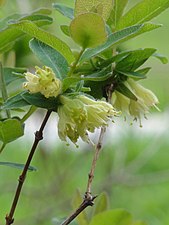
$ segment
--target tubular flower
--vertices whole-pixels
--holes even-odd
[[[118,110],[120,110],[125,114],[126,114],[130,115],[134,117],[134,120],[137,120],[137,118],[140,122],[140,126],[142,126],[141,123],[141,116],[143,115],[145,116],[150,111],[150,107],[154,107],[153,106],[158,109],[156,105],[157,103],[158,105],[158,100],[154,93],[148,89],[145,88],[141,85],[137,83],[132,79],[129,78],[125,83],[125,84],[131,91],[136,96],[137,100],[132,100],[116,91],[112,94],[112,103],[114,107]]]
[[[89,142],[88,131],[90,132],[94,132],[96,127],[97,128],[98,128],[102,126],[107,126],[110,119],[117,114],[112,105],[103,101],[96,101],[82,95],[72,98],[61,95],[60,98],[61,105],[58,108],[58,114],[59,118],[58,127],[58,133],[61,140],[66,141],[67,137],[74,143],[76,143],[79,137],[81,137],[83,141]]]
[[[36,69],[35,74],[28,72],[25,73],[25,77],[27,81],[23,85],[23,87],[29,91],[31,93],[35,93],[39,92],[47,98],[52,97],[56,97],[61,93],[62,85],[61,81],[57,78],[56,77],[52,69],[46,66],[42,67],[44,68],[40,68],[37,66],[34,68]]]

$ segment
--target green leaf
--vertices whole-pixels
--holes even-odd
[[[109,203],[108,202],[108,196],[105,192],[103,193],[99,196],[98,197],[96,200],[94,211],[93,216],[97,214],[101,213],[107,210],[108,208]]]
[[[95,0],[91,1],[81,0],[76,0],[75,5],[75,16],[79,16],[80,14],[89,13],[87,12],[92,12],[97,13],[102,16],[102,18],[106,21],[109,17],[112,7],[112,0]]]
[[[63,55],[70,64],[74,59],[73,53],[71,51],[68,45],[64,42],[52,34],[44,30],[43,30],[37,26],[33,22],[29,21],[21,21],[10,25],[11,27],[23,32],[37,39],[53,48]]]
[[[19,68],[15,67],[15,68],[4,67],[3,70],[3,72],[5,80],[6,85],[8,85],[12,82],[18,79],[23,79],[24,77],[23,73],[27,71],[25,68]]]
[[[107,23],[111,26],[113,25],[114,28],[116,28],[118,22],[123,14],[123,12],[128,2],[128,0],[114,0],[113,8],[110,14],[110,16]]]
[[[141,74],[145,76],[149,71],[150,71],[151,67],[145,67],[147,68],[140,69],[136,71],[136,72]]]
[[[169,7],[169,0],[143,0],[137,4],[126,13],[119,21],[117,28],[120,29],[137,24],[143,23],[149,21],[158,15]]]
[[[158,53],[154,53],[153,56],[160,60],[163,64],[167,64],[168,62],[167,56],[166,58],[164,55]]]
[[[17,30],[14,26],[9,25],[7,28],[3,29],[0,33],[0,52],[2,52],[8,50],[9,48],[10,47],[15,44],[16,41],[20,39],[20,38],[24,36],[24,34],[21,30]],[[34,22],[37,26],[41,26],[49,24],[51,24],[53,20],[49,16],[43,15],[33,15],[29,16],[23,17],[17,22],[24,23],[24,20],[30,20]],[[28,22],[30,21],[26,21]]]
[[[116,70],[117,73],[124,75],[128,77],[134,78],[137,79],[144,79],[147,77],[142,73],[137,72],[139,71],[135,72],[129,71],[130,72],[124,71],[122,71]]]
[[[116,64],[116,68],[115,69],[119,71],[124,71],[126,72],[131,71],[135,71],[135,69],[136,69],[146,62],[147,59],[155,53],[156,49],[152,48],[146,48],[144,49],[138,49],[130,52],[130,54]]]
[[[100,53],[101,53],[109,48],[116,46],[128,40],[141,34],[152,30],[158,28],[162,26],[158,24],[148,23],[144,23],[146,24],[141,24],[129,27],[111,34],[112,35],[109,35],[107,40],[104,44],[93,49],[87,49],[83,54],[81,57],[80,62],[89,59],[94,56]]]
[[[83,200],[83,199],[79,191],[77,190],[74,199],[73,197],[72,206],[73,210],[75,210],[79,207]],[[78,224],[79,225],[88,225],[88,221],[87,216],[85,212],[86,211],[82,211],[78,216],[77,218]]]
[[[135,96],[133,92],[129,91],[131,90],[127,88],[124,83],[120,83],[116,88],[116,90],[125,96],[135,101],[137,101],[137,97]]]
[[[68,18],[72,20],[74,17],[74,10],[71,8],[59,3],[53,3],[52,5],[54,9],[55,9],[61,13],[63,15]]]
[[[1,107],[2,110],[11,109],[15,109],[30,105],[28,102],[23,99],[22,94],[26,92],[21,92],[23,93],[20,93],[8,99]]]
[[[30,47],[33,52],[39,59],[43,64],[52,68],[57,78],[59,78],[61,81],[67,75],[68,71],[68,64],[66,60],[59,52],[42,42],[38,40],[34,39],[32,39],[29,44]]]
[[[3,121],[0,121],[0,141],[1,141],[5,144],[6,144],[17,139],[22,136],[23,136],[24,132],[24,127],[22,123],[17,119],[13,119],[15,118],[11,119],[7,119]]]
[[[91,47],[95,47],[105,42],[107,37],[107,35],[104,21],[103,21],[102,17],[95,13],[86,13],[78,16],[73,20],[72,21],[70,25],[70,33],[73,40],[85,49]]]
[[[131,225],[132,223],[132,217],[130,213],[122,209],[116,209],[114,210],[109,210],[102,213],[98,214],[92,218],[91,223],[90,221],[89,225]]]
[[[24,164],[9,162],[0,162],[0,165],[5,166],[11,167],[23,170],[23,169],[25,165]],[[31,166],[29,166],[28,169],[28,171],[32,172],[33,171],[37,171],[37,169],[35,167]]]
[[[44,108],[55,111],[57,110],[58,102],[57,98],[54,97],[46,98],[41,94],[40,93],[32,94],[28,92],[26,92],[22,94],[22,98],[31,105],[33,105],[37,107]]]
[[[61,25],[60,27],[62,31],[66,36],[70,37],[70,33],[69,26],[65,25]]]
[[[75,77],[71,76],[73,77],[68,77],[63,80],[63,91],[66,91],[72,84],[77,82],[81,80],[88,81],[96,81],[96,82],[100,81],[104,81],[108,79],[108,78],[112,76],[112,72],[110,72],[109,67],[108,68],[104,68],[104,69],[98,72],[96,72],[92,74],[84,76],[77,77],[77,76]]]
[[[132,52],[130,51],[123,51],[125,52],[121,52],[114,56],[113,56],[110,58],[106,60],[104,60],[101,64],[100,62],[99,68],[103,68],[106,67],[111,64],[115,62],[116,62],[116,63],[120,61],[126,57]]]

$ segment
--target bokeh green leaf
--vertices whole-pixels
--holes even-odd
[[[116,209],[114,210],[110,210],[100,213],[93,217],[89,225],[121,225],[131,225],[132,223],[132,217],[130,213],[125,210],[121,209]]]

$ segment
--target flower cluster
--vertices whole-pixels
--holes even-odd
[[[158,105],[158,100],[154,93],[148,89],[144,88],[143,86],[139,84],[135,81],[133,79],[129,78],[125,83],[125,84],[136,97],[137,99],[136,101],[131,99],[116,91],[113,93],[112,98],[112,104],[116,109],[120,110],[125,114],[130,115],[136,120],[138,119],[140,122],[140,126],[142,126],[141,123],[141,117],[142,115],[146,116],[147,113],[149,113],[151,107],[154,107],[158,109],[156,105],[157,103]]]
[[[35,93],[39,92],[47,98],[52,97],[56,97],[61,93],[62,85],[61,81],[57,78],[56,77],[52,69],[46,66],[42,67],[44,68],[40,68],[37,66],[34,68],[36,69],[35,74],[28,72],[25,73],[25,77],[28,82],[23,83],[23,87],[29,91],[31,93]]]
[[[90,132],[94,132],[96,128],[98,128],[102,126],[106,126],[108,125],[108,121],[114,116],[118,114],[115,110],[112,105],[103,101],[97,101],[89,98],[83,95],[76,96],[72,98],[67,96],[62,95],[58,98],[60,98],[61,105],[58,108],[58,114],[59,118],[58,127],[58,133],[61,140],[66,141],[67,137],[74,143],[76,143],[79,137],[81,137],[83,141],[89,142],[88,131]]]

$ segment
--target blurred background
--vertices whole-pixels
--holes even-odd
[[[169,122],[169,73],[169,64],[162,64],[155,58],[151,58],[146,64],[152,68],[148,75],[148,79],[142,81],[143,86],[150,88],[158,97],[160,112],[154,110],[151,114],[148,115],[148,120],[142,119],[143,128],[139,128],[139,124],[135,123],[131,126],[129,120],[124,122],[122,118],[118,118],[112,126],[107,129],[107,134],[104,140],[104,146],[99,159],[96,170],[93,185],[93,194],[99,194],[105,191],[109,198],[109,206],[111,209],[116,208],[124,208],[131,212],[134,218],[138,218],[144,220],[151,225],[160,225],[169,224],[169,205],[168,201],[169,195],[169,140],[168,136]],[[79,149],[72,145],[66,146],[66,144],[60,141],[57,136],[57,117],[53,114],[45,130],[43,142],[39,146],[38,150],[32,163],[37,168],[37,172],[29,172],[25,183],[20,201],[16,211],[16,225],[25,224],[42,225],[57,224],[57,220],[65,217],[71,213],[72,209],[72,200],[77,189],[83,194],[86,189],[86,185],[93,154],[93,150],[92,146],[79,142]],[[169,33],[169,10],[168,9],[153,21],[163,24],[162,27],[149,33],[146,33],[130,41],[126,42],[123,46],[124,49],[133,49],[149,47],[156,48],[158,53],[162,54],[169,58],[169,49],[168,45]],[[16,141],[9,144],[0,156],[0,161],[7,161],[11,162],[24,163],[31,147],[34,137],[34,132],[39,128],[44,112],[39,109],[26,123],[25,136]],[[0,225],[4,223],[4,217],[9,211],[17,183],[18,177],[22,171],[8,167],[0,166]],[[52,8],[52,3],[62,3],[71,6],[75,5],[73,0],[66,1],[46,0],[41,1],[27,0],[5,0],[1,1],[0,15],[0,19],[15,13],[25,14],[41,7]],[[40,65],[40,62],[33,56],[28,47],[29,37],[16,43],[14,48],[16,60],[16,66],[30,68],[36,65]],[[54,23],[43,28],[48,30],[69,42],[69,40],[61,32],[59,25],[64,24],[68,24],[69,20],[65,18],[53,9],[52,15]],[[90,137],[96,143],[99,131]],[[136,3],[136,0],[130,0],[128,7]],[[13,62],[9,57],[8,65],[13,66]],[[90,215],[90,208],[86,210]],[[12,58],[14,53],[10,53]]]

